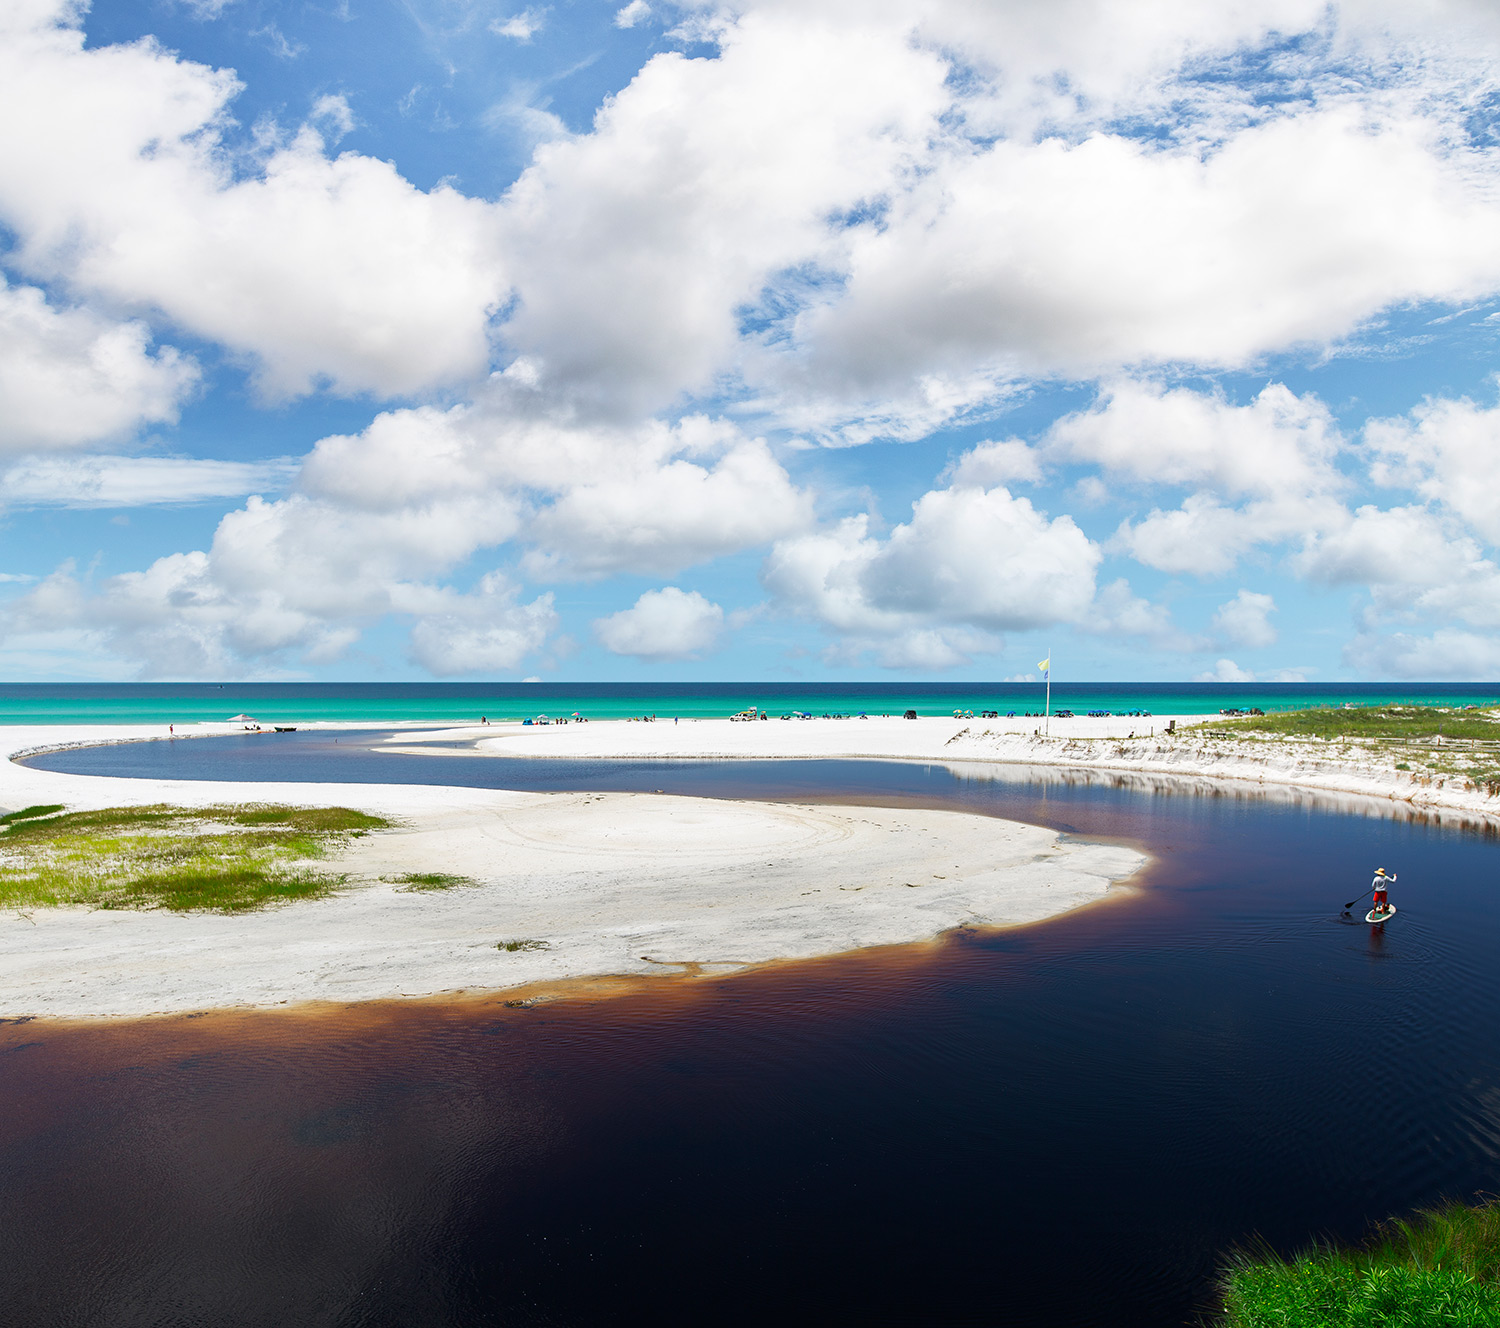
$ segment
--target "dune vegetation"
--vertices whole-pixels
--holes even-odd
[[[29,807],[0,819],[0,906],[19,909],[81,904],[99,908],[155,908],[241,912],[274,902],[324,896],[343,882],[343,877],[319,868],[317,861],[352,837],[390,826],[385,819],[345,808],[307,808],[260,805],[219,806],[191,809],[160,804],[67,813],[59,806]]]
[[[1384,705],[1353,707],[1325,707],[1296,711],[1227,717],[1198,726],[1190,732],[1209,738],[1314,743],[1340,756],[1369,758],[1412,775],[1417,782],[1457,780],[1495,796],[1500,793],[1500,711],[1474,708]]]
[[[1500,1201],[1473,1205],[1452,1203],[1416,1214],[1412,1219],[1384,1224],[1359,1248],[1320,1245],[1288,1259],[1267,1251],[1237,1257],[1225,1276],[1222,1328],[1500,1328]]]
[[[1466,708],[1395,705],[1324,707],[1259,715],[1229,716],[1202,727],[1244,732],[1256,732],[1286,736],[1329,739],[1410,740],[1429,740],[1439,736],[1446,740],[1487,741],[1500,743],[1500,715],[1496,711]]]

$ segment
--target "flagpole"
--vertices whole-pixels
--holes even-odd
[[[1050,667],[1051,653],[1049,644],[1047,658],[1049,667],[1045,670],[1046,686],[1046,703],[1045,736],[1050,736]]]

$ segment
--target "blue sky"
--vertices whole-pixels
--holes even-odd
[[[1500,14],[1481,0],[1138,1],[648,0],[521,5],[473,0],[101,0],[15,0],[0,17],[0,670],[10,680],[161,678],[1024,678],[1050,648],[1060,676],[1102,679],[1492,679],[1500,675],[1500,388]]]

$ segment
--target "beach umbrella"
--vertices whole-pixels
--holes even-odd
[[[232,717],[226,722],[256,722],[252,716],[243,713]]]

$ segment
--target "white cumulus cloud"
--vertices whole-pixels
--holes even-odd
[[[1006,489],[953,488],[929,491],[913,505],[912,520],[896,526],[883,540],[870,533],[868,516],[850,517],[831,528],[777,542],[762,571],[762,582],[785,609],[809,617],[846,637],[849,652],[871,651],[889,667],[946,669],[999,648],[999,632],[1086,618],[1093,601],[1100,551],[1067,516],[1050,520],[1026,499],[1013,497]]]
[[[999,485],[1006,486],[1015,483],[1035,483],[1042,479],[1042,470],[1037,452],[1021,439],[984,441],[962,454],[951,470],[950,481],[954,486],[987,488]]]
[[[602,644],[613,653],[645,659],[678,659],[693,658],[710,651],[717,645],[724,627],[723,609],[695,591],[685,592],[673,585],[661,589],[644,592],[631,607],[595,621],[594,629]]]
[[[1083,630],[1095,635],[1133,637],[1148,641],[1162,648],[1185,649],[1190,647],[1191,640],[1174,626],[1169,610],[1163,604],[1156,604],[1134,593],[1126,579],[1119,578],[1099,590],[1093,603],[1077,625]]]
[[[740,307],[755,301],[775,273],[820,259],[830,244],[829,216],[895,187],[925,150],[948,100],[942,59],[863,25],[751,16],[725,33],[717,57],[690,59],[676,53],[658,54],[598,113],[591,134],[543,145],[507,198],[504,230],[517,277],[517,308],[502,330],[507,346],[535,361],[546,385],[592,410],[611,414],[664,408],[685,392],[709,390],[738,357]]]
[[[1500,485],[1496,481],[1496,462],[1500,455],[1500,407],[1483,407],[1468,399],[1433,398],[1421,403],[1405,418],[1374,419],[1365,426],[1364,439],[1372,454],[1374,477],[1380,482],[1412,487],[1425,498],[1445,506],[1491,544],[1500,543]]]
[[[1219,658],[1213,670],[1198,674],[1194,681],[1203,682],[1234,683],[1252,682],[1256,680],[1256,675],[1251,671],[1241,668],[1234,660],[1227,658]]]
[[[75,447],[127,438],[144,425],[176,423],[181,402],[198,384],[198,369],[193,360],[169,346],[151,352],[151,333],[143,321],[118,322],[102,317],[86,308],[56,308],[37,287],[10,285],[0,274],[0,453]]]
[[[1050,459],[1097,464],[1115,486],[1126,483],[1135,491],[1157,493],[1165,486],[1190,490],[1176,508],[1156,508],[1122,523],[1110,546],[1157,570],[1206,576],[1223,575],[1256,546],[1297,542],[1339,525],[1347,516],[1340,496],[1349,486],[1336,463],[1347,444],[1326,405],[1312,395],[1296,396],[1281,384],[1270,384],[1247,404],[1237,406],[1220,393],[1166,388],[1157,382],[1119,380],[1110,385],[1091,409],[1064,416],[1047,429],[1039,448]]]
[[[413,594],[404,607],[420,614],[411,634],[411,654],[414,661],[438,677],[513,671],[526,659],[542,651],[559,623],[551,593],[542,595],[528,603],[519,603],[517,587],[501,574],[492,573],[483,578],[475,591],[464,596],[445,590]]]
[[[833,387],[848,381],[870,389],[986,367],[997,377],[1106,374],[1131,365],[1186,363],[1212,369],[1245,367],[1267,352],[1344,337],[1390,304],[1419,300],[1463,300],[1500,285],[1500,259],[1489,240],[1498,219],[1488,180],[1477,180],[1470,161],[1447,152],[1443,127],[1406,114],[1372,125],[1366,109],[1334,107],[1246,128],[1212,150],[1197,143],[1165,148],[1099,132],[1077,141],[1001,142],[939,160],[878,224],[860,227],[849,238],[846,280],[832,299],[801,316],[795,331],[815,374]]]
[[[1229,644],[1259,649],[1274,644],[1278,638],[1277,629],[1269,622],[1269,615],[1277,610],[1274,597],[1267,594],[1241,589],[1233,599],[1220,606],[1213,619],[1214,631]]]
[[[684,456],[594,481],[582,478],[534,516],[526,533],[535,546],[525,561],[531,575],[546,578],[599,576],[621,571],[670,572],[763,542],[809,524],[812,514],[808,495],[797,489],[762,441],[747,440],[733,445],[709,465]]]
[[[86,48],[73,4],[29,0],[0,14],[0,122],[27,126],[26,132],[0,134],[0,218],[17,238],[10,260],[24,271],[66,283],[72,291],[166,318],[251,359],[264,391],[274,396],[297,396],[324,382],[341,392],[398,395],[475,375],[488,365],[490,315],[507,291],[494,230],[494,207],[442,186],[426,192],[414,188],[387,162],[353,153],[329,157],[322,136],[309,126],[272,145],[262,158],[233,158],[220,138],[239,85],[231,73],[182,60],[151,41]],[[342,117],[325,100],[318,118],[342,128]]]
[[[479,546],[499,543],[515,532],[515,512],[491,500],[459,499],[381,515],[351,512],[298,493],[273,503],[256,497],[221,521],[209,549],[161,557],[141,571],[111,576],[96,585],[67,565],[6,607],[0,626],[5,632],[76,629],[92,632],[114,654],[139,661],[147,676],[235,676],[244,664],[327,663],[342,657],[366,628],[387,615],[436,622],[413,647],[431,667],[440,664],[442,641],[457,638],[460,618],[472,636],[453,648],[464,658],[478,657],[476,617],[435,579],[450,572]],[[480,617],[498,603],[492,591],[478,600]]]
[[[764,440],[748,438],[730,423],[690,415],[670,426],[655,421],[632,427],[564,422],[525,413],[502,391],[493,399],[445,410],[428,407],[383,413],[361,434],[324,438],[309,457],[300,478],[303,489],[329,502],[363,511],[392,512],[429,502],[495,494],[499,503],[524,513],[520,538],[528,546],[524,563],[529,575],[550,580],[594,578],[620,572],[671,574],[693,564],[769,542],[812,523],[812,494],[795,485]]]

